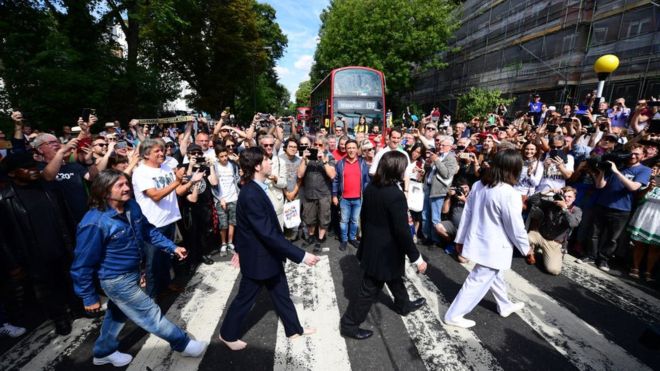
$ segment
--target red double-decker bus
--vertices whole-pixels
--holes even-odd
[[[384,125],[386,112],[385,97],[385,78],[382,72],[371,68],[358,66],[349,66],[332,70],[311,92],[312,123],[317,128],[323,126],[333,131],[336,120],[343,118],[350,130],[357,125],[360,116],[364,116],[370,125]]]
[[[296,117],[297,121],[310,121],[312,116],[311,113],[311,107],[297,107],[296,110]]]

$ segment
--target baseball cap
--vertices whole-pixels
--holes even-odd
[[[19,152],[17,153],[11,154],[5,158],[2,162],[2,166],[6,172],[10,172],[20,168],[26,169],[38,166],[36,161],[35,161],[31,152]]]
[[[187,149],[187,153],[192,153],[190,152],[196,151],[203,152],[202,147],[196,144],[190,144]]]

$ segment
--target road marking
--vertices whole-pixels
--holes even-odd
[[[444,325],[442,319],[450,304],[428,276],[416,273],[416,268],[406,263],[406,277],[410,284],[419,292],[418,296],[410,296],[414,299],[420,296],[426,298],[428,307],[438,322],[442,324],[444,331],[436,331],[433,347],[444,351],[444,358],[441,362],[441,369],[464,370],[503,370],[496,358],[485,347],[473,331]],[[410,286],[408,292],[412,292]],[[424,313],[424,317],[430,318]]]
[[[642,291],[631,286],[620,279],[602,271],[595,267],[588,264],[579,264],[574,262],[575,258],[570,255],[566,255],[563,262],[563,268],[561,274],[583,287],[620,308],[624,311],[648,323],[655,323],[660,316],[660,300]]]
[[[73,321],[71,334],[64,336],[60,336],[55,333],[53,325],[51,321],[47,321],[38,327],[2,355],[0,363],[0,370],[13,370],[20,369],[28,371],[50,369],[64,358],[69,355],[86,340],[89,335],[100,325],[102,318],[91,319],[87,318],[82,318]]]
[[[278,321],[277,340],[275,350],[275,360],[273,369],[277,371],[288,370],[329,370],[338,371],[351,369],[345,340],[339,333],[340,312],[337,304],[336,293],[330,267],[328,256],[320,256],[321,260],[315,266],[310,268],[303,264],[287,263],[285,269],[290,288],[291,296],[303,327],[313,327],[317,329],[317,333],[310,336],[304,336],[292,341],[286,337],[282,323]]]
[[[215,326],[225,309],[235,281],[239,275],[239,270],[231,266],[229,262],[216,262],[212,265],[200,265],[195,274],[187,286],[185,292],[178,296],[166,315],[169,320],[180,326],[197,340],[210,342]],[[154,335],[150,334],[146,342],[135,357],[128,368],[129,371],[158,370],[188,371],[197,370],[203,356],[196,358],[183,357],[172,351],[168,343]]]
[[[601,332],[581,319],[514,271],[509,269],[504,273],[507,284],[509,297],[526,303],[525,308],[517,313],[528,325],[580,370],[649,370],[649,367],[625,350],[606,338]],[[461,264],[469,271],[474,267],[474,263]]]

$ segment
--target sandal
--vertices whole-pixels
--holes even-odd
[[[640,278],[639,273],[639,269],[638,269],[632,268],[634,269],[630,269],[630,271],[628,275],[633,278],[638,279]]]
[[[655,282],[655,280],[652,276],[651,272],[645,272],[644,274],[644,278],[647,283],[654,282]]]

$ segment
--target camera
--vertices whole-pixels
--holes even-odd
[[[312,160],[316,160],[318,157],[318,149],[316,148],[310,148],[307,150],[311,153],[310,154],[309,158]]]
[[[470,153],[466,152],[464,152],[459,154],[459,159],[468,160],[470,159]]]
[[[620,169],[626,166],[628,161],[631,159],[632,155],[631,153],[626,151],[617,150],[606,154],[599,156],[587,159],[587,163],[588,167],[592,170],[602,171],[606,174],[610,174],[612,167],[610,161],[615,164],[618,169]]]
[[[566,165],[567,162],[568,164],[568,158],[564,151],[560,149],[551,149],[549,153],[549,157],[553,159],[556,157],[560,157]]]

